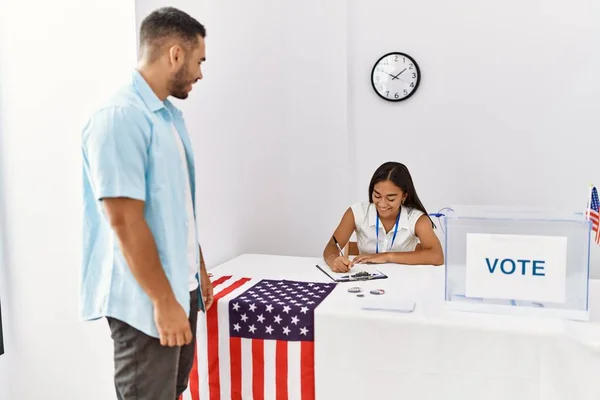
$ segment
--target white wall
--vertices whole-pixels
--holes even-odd
[[[5,353],[0,356],[0,400],[8,399],[11,385],[9,373],[11,363],[10,362],[12,355],[12,350],[9,344],[11,339],[8,329],[10,318],[8,307],[9,303],[9,290],[8,281],[9,273],[7,268],[6,247],[7,236],[5,229],[5,217],[3,203],[5,190],[3,189],[2,174],[2,157],[0,157],[0,298],[2,333]],[[3,155],[2,140],[2,110],[0,107],[0,155]],[[2,66],[0,63],[0,78],[2,75]]]
[[[243,252],[255,252],[294,255],[315,255],[323,248],[345,209],[352,177],[348,173],[346,42],[345,31],[346,18],[344,2],[316,0],[291,3],[262,0],[224,4],[208,0],[192,1],[137,0],[136,7],[137,24],[156,7],[170,5],[188,12],[207,27],[207,61],[204,68],[204,80],[197,84],[187,100],[178,103],[184,112],[196,151],[199,207],[199,234],[207,264],[210,267]]]
[[[594,150],[599,148],[600,115],[593,94],[600,92],[596,71],[600,70],[598,8],[592,1],[525,3],[514,0],[493,5],[472,0],[449,4],[442,1],[305,1],[300,4],[268,1],[236,2],[137,0],[137,23],[151,10],[163,4],[178,6],[198,18],[208,29],[205,80],[196,86],[190,98],[182,103],[197,154],[200,207],[200,234],[209,267],[243,252],[318,255],[347,205],[365,197],[368,180],[377,165],[392,158],[406,163],[413,173],[420,195],[431,212],[451,203],[527,205],[583,207],[589,181],[600,183]],[[7,256],[9,297],[7,306],[10,359],[10,398],[68,398],[113,399],[111,343],[104,323],[86,324],[79,322],[77,292],[81,246],[81,171],[79,134],[83,120],[90,110],[113,91],[118,80],[126,77],[135,57],[132,3],[121,0],[87,1],[61,0],[2,4],[0,11],[0,134],[3,198],[8,227]],[[404,50],[416,58],[424,74],[418,93],[405,103],[387,105],[370,90],[369,73],[376,57],[390,50]]]
[[[10,365],[10,360],[12,356],[10,348],[8,345],[10,339],[8,331],[6,328],[10,320],[8,312],[8,297],[9,297],[7,281],[8,275],[4,256],[5,252],[4,245],[5,234],[3,233],[4,219],[2,204],[2,187],[0,182],[0,303],[1,313],[2,333],[5,353],[0,356],[0,400],[9,399],[10,387],[11,384],[9,374]],[[2,154],[2,149],[0,146],[0,154]],[[1,122],[1,114],[0,119]]]
[[[349,4],[348,57],[352,94],[350,98],[350,128],[356,139],[358,180],[357,194],[363,197],[371,175],[379,164],[389,159],[405,162],[413,176],[419,194],[430,213],[452,204],[481,204],[554,207],[564,206],[571,210],[584,212],[590,182],[600,185],[600,170],[596,151],[600,148],[600,115],[598,108],[600,57],[600,7],[591,0],[528,2],[513,0],[492,3],[474,0],[440,1],[351,0]],[[387,103],[376,96],[370,84],[371,69],[377,58],[390,51],[401,51],[412,55],[419,64],[422,74],[420,87],[413,97],[397,104]],[[600,248],[592,246],[592,275],[600,278]]]
[[[600,9],[590,0],[525,3],[515,0],[491,5],[473,0],[408,2],[396,0],[304,2],[297,4],[265,1],[222,3],[184,0],[175,1],[137,0],[137,22],[151,9],[168,3],[188,11],[208,26],[206,77],[183,106],[198,153],[200,196],[205,205],[201,211],[200,232],[208,257],[217,263],[234,253],[237,245],[241,251],[310,255],[318,255],[347,205],[366,198],[368,182],[377,165],[392,159],[408,165],[425,206],[432,212],[453,204],[481,204],[561,207],[584,211],[590,181],[600,185],[593,151],[600,143],[600,116],[594,94],[600,92],[596,71],[600,70],[600,28],[594,23],[600,16]],[[395,50],[410,53],[420,65],[423,80],[417,93],[407,101],[396,104],[384,102],[372,90],[369,78],[373,64],[382,54]],[[592,248],[593,276],[600,276],[600,249]],[[232,235],[230,244],[223,243],[225,235]]]
[[[132,1],[114,0],[81,1],[77,0],[56,0],[50,1],[2,2],[0,10],[0,111],[2,115],[0,130],[2,188],[6,218],[8,283],[10,298],[1,304],[7,305],[10,360],[10,394],[1,399],[71,399],[102,400],[115,398],[112,380],[112,345],[105,321],[84,324],[79,318],[79,276],[81,252],[82,202],[80,134],[85,117],[126,79],[135,61],[134,5]]]

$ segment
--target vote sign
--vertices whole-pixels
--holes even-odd
[[[488,234],[469,233],[467,237],[466,262],[466,297],[475,297],[560,303],[564,303],[566,287],[567,237],[551,236]]]

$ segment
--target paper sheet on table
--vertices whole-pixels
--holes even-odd
[[[378,310],[408,313],[414,311],[415,305],[414,299],[398,294],[388,292],[380,295],[374,295],[368,292],[367,292],[362,300],[361,309],[368,310]]]

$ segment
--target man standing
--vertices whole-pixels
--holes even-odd
[[[181,112],[168,100],[168,95],[185,100],[196,82],[202,78],[201,66],[205,58],[205,27],[183,11],[168,7],[155,10],[141,24],[139,62],[130,82],[89,119],[81,135],[84,171],[84,246],[81,293],[83,318],[88,321],[106,316],[114,343],[115,385],[118,399],[155,400],[174,400],[185,390],[194,356],[197,313],[211,307],[213,292],[196,235],[194,158],[190,141]]]

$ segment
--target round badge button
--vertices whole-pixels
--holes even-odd
[[[375,290],[371,290],[370,293],[374,295],[381,295],[385,293],[386,292],[382,289],[373,289]]]
[[[353,293],[358,293],[362,292],[362,289],[359,287],[352,287],[348,289],[348,292]]]

